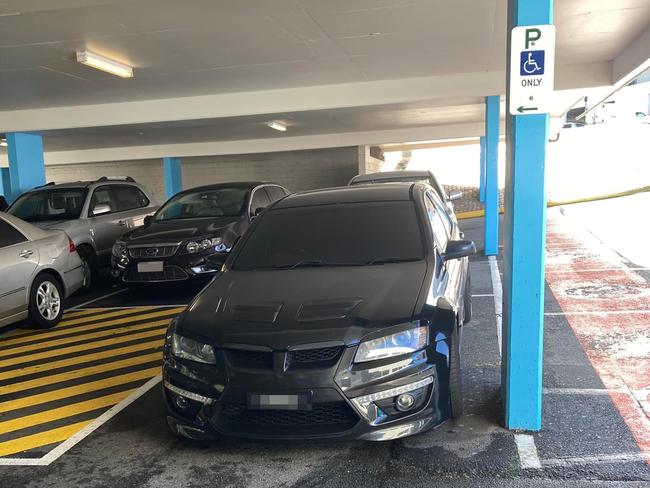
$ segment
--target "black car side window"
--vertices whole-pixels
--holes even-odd
[[[0,219],[0,248],[2,248],[17,244],[26,241],[27,239],[23,234],[11,225],[4,221]]]
[[[438,246],[438,248],[442,253],[446,248],[449,238],[449,233],[443,222],[442,218],[440,217],[439,213],[428,194],[425,199],[427,215],[432,231],[435,240]]]
[[[255,190],[252,196],[251,200],[250,211],[252,217],[257,214],[258,209],[262,209],[269,205],[270,201],[268,195],[263,187]]]
[[[269,186],[265,188],[267,189],[266,190],[269,195],[271,203],[273,203],[277,201],[285,196],[285,194],[282,188],[278,186]]]

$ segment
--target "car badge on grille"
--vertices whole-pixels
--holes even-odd
[[[159,248],[153,247],[151,248],[147,248],[146,253],[147,256],[153,257],[157,256],[159,252]]]

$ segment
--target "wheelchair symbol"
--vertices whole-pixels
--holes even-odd
[[[520,75],[523,76],[540,75],[544,74],[544,51],[540,50],[536,51],[526,51],[521,53]]]

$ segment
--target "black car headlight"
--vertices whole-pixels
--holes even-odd
[[[214,348],[210,345],[173,333],[171,340],[171,354],[177,357],[207,364],[216,364],[216,358]]]
[[[188,242],[185,246],[184,252],[191,254],[204,251],[212,248],[216,251],[220,251],[222,247],[225,248],[222,237],[215,237],[213,238],[207,238],[199,240],[193,241]]]
[[[419,323],[413,323],[414,327],[375,339],[364,341],[359,346],[354,359],[354,363],[359,363],[364,362],[412,353],[424,348],[428,343],[428,328],[424,326],[420,326]]]

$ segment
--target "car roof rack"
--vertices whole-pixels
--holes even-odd
[[[120,181],[135,182],[135,181],[132,177],[128,176],[103,176],[99,178],[95,181]]]

